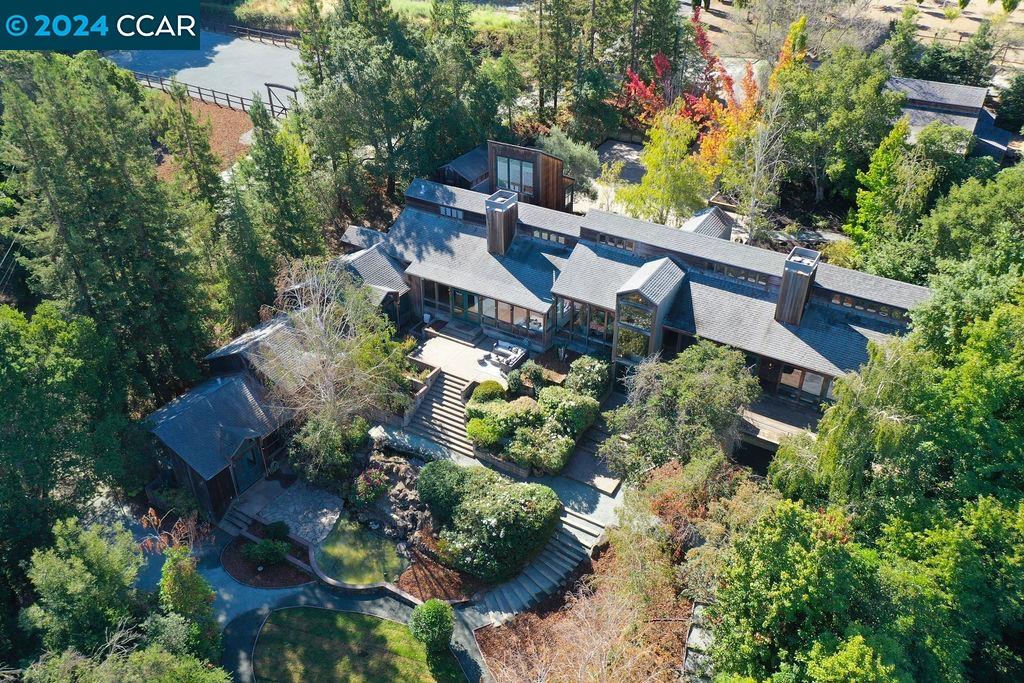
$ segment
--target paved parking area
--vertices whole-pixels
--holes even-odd
[[[271,45],[226,34],[203,31],[200,38],[200,50],[154,50],[120,51],[106,55],[116,64],[127,69],[168,78],[174,77],[181,82],[249,98],[258,92],[266,102],[267,97],[265,84],[269,82],[298,88],[299,78],[295,63],[300,59],[297,49]]]

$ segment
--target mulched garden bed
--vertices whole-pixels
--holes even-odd
[[[306,546],[291,539],[291,538],[283,539],[289,546],[289,555],[306,564],[309,564],[309,552]],[[265,527],[258,522],[253,522],[249,523],[248,532],[261,539],[267,538]]]
[[[484,587],[482,583],[472,577],[442,565],[418,550],[414,550],[412,554],[413,560],[397,581],[397,587],[423,601],[433,598],[451,601],[467,600]]]
[[[230,576],[241,583],[258,588],[278,588],[298,586],[313,581],[312,576],[287,562],[271,566],[265,566],[262,572],[257,570],[257,565],[248,561],[242,553],[242,548],[251,542],[239,536],[231,541],[224,550],[221,557],[221,561],[224,568]]]

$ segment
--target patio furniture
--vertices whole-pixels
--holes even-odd
[[[492,354],[495,360],[503,370],[508,371],[513,369],[526,358],[527,353],[525,348],[503,341],[498,340],[493,344]]]

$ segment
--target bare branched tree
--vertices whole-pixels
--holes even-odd
[[[318,263],[295,262],[282,270],[278,280],[274,313],[285,321],[261,346],[255,360],[258,369],[265,378],[276,401],[301,419],[316,417],[343,425],[370,409],[393,410],[405,398],[405,385],[401,370],[406,367],[405,348],[389,343],[393,332],[390,322],[381,314],[369,288],[356,283],[342,265],[336,262]]]
[[[786,146],[787,125],[782,94],[777,91],[770,91],[760,105],[760,117],[750,133],[737,141],[730,155],[731,162],[724,172],[721,180],[723,192],[736,202],[738,210],[745,218],[750,242],[756,244],[767,242],[767,232],[772,227],[769,215],[778,205],[780,186],[792,160]]]
[[[185,547],[191,552],[207,538],[211,532],[210,525],[200,520],[197,513],[182,514],[174,510],[167,511],[164,516],[160,516],[153,508],[149,508],[146,514],[140,520],[142,527],[147,530],[147,534],[140,542],[140,546],[144,551],[158,553],[168,548]],[[167,524],[168,518],[174,515],[179,515],[172,526]]]

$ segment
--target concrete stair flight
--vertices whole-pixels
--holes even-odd
[[[228,509],[218,524],[219,528],[234,536],[238,536],[242,531],[247,529],[254,520],[251,516],[232,505]]]
[[[438,377],[415,414],[407,429],[412,434],[432,441],[457,454],[468,457],[473,457],[473,447],[466,434],[466,414],[461,395],[469,381],[443,372]]]
[[[469,615],[475,627],[491,624],[498,625],[531,608],[566,586],[571,576],[580,564],[588,557],[604,531],[604,526],[589,518],[564,508],[558,529],[545,548],[514,578],[490,589],[472,609],[474,613]]]

